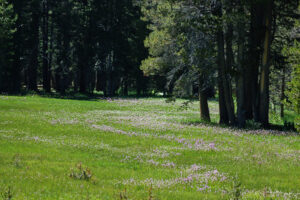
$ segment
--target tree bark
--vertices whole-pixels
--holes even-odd
[[[280,110],[280,114],[281,118],[284,118],[285,114],[284,116],[284,108],[285,92],[285,84],[286,80],[285,79],[286,68],[283,64],[282,74],[281,89],[281,95]]]
[[[253,2],[251,6],[251,20],[249,38],[249,49],[248,56],[247,60],[249,65],[246,67],[245,72],[247,74],[245,84],[246,84],[245,89],[245,93],[247,101],[245,106],[246,108],[246,119],[254,119],[257,123],[259,120],[259,95],[258,78],[260,62],[261,52],[261,43],[263,39],[263,25],[262,21],[264,9],[262,3],[257,2]]]
[[[49,36],[50,41],[49,56],[49,67],[48,65],[50,80],[50,87],[51,89],[51,84],[52,82],[52,86],[53,88],[54,77],[52,75],[53,53],[54,47],[53,49],[54,37],[54,24],[53,13],[51,17],[50,30],[50,38]]]
[[[224,46],[224,36],[223,29],[222,25],[219,25],[217,32],[217,36],[218,56],[217,60],[219,75],[219,85],[220,87],[222,83],[223,84],[223,88],[219,88],[219,96],[224,95],[224,102],[218,102],[222,105],[225,101],[225,106],[227,111],[229,122],[229,124],[234,125],[235,123],[235,116],[234,111],[233,100],[230,89],[231,87],[228,71],[226,69],[225,51]],[[216,12],[215,12],[218,17],[222,17],[222,5],[220,1],[219,1],[216,6]],[[220,108],[220,113],[222,109],[223,110],[225,110]],[[223,94],[220,93],[223,92]]]
[[[220,73],[219,71],[218,74],[218,82],[219,98],[219,111],[220,119],[219,123],[222,124],[229,124],[229,121],[227,109],[225,103],[224,88],[222,80]]]
[[[237,61],[238,59],[237,70],[236,84],[237,86],[236,90],[237,102],[237,115],[238,127],[240,128],[244,128],[246,124],[246,109],[245,105],[246,101],[245,94],[245,69],[244,65],[245,49],[245,27],[244,22],[240,19],[239,18],[238,27],[238,56]],[[242,4],[239,10],[239,13],[244,13],[244,8],[243,10]]]
[[[82,93],[86,93],[86,74],[83,63],[80,63],[79,69],[80,67],[79,74],[79,91]]]
[[[48,0],[43,0],[43,21],[42,30],[43,46],[42,50],[43,70],[43,88],[47,93],[51,92],[50,76],[49,63],[48,44],[48,26],[49,14]]]
[[[115,84],[114,79],[113,73],[114,73],[113,65],[114,59],[114,51],[112,50],[107,56],[106,63],[107,77],[106,81],[107,79],[106,88],[107,96],[113,96],[115,95],[114,84]]]
[[[125,76],[123,82],[123,94],[124,96],[128,96],[128,86],[129,82],[128,84],[129,80],[128,82],[128,76]]]
[[[37,91],[37,74],[38,64],[39,44],[39,3],[38,1],[34,1],[31,5],[32,11],[31,20],[31,27],[32,35],[31,33],[30,43],[32,46],[31,54],[30,56],[30,60],[27,73],[28,79],[28,89],[30,90]]]
[[[200,109],[200,116],[202,121],[210,122],[210,115],[209,111],[208,102],[207,92],[204,85],[204,80],[203,82],[204,77],[200,76],[199,77],[199,93]]]
[[[231,107],[232,110],[233,108],[233,116],[234,114],[235,107],[234,102],[232,96],[233,92],[232,91],[232,73],[234,66],[234,62],[233,43],[233,24],[230,22],[228,22],[227,25],[227,30],[225,34],[226,50],[226,64],[225,69],[226,77],[228,82],[229,94],[229,99]],[[232,14],[232,7],[234,6],[231,0],[227,0],[226,5],[226,11],[228,16],[231,16]]]
[[[99,69],[97,69],[96,72],[96,91],[101,91],[101,73]]]
[[[260,84],[259,92],[260,96],[259,109],[259,119],[263,126],[268,126],[269,122],[269,81],[270,53],[271,41],[272,19],[272,14],[273,0],[268,0],[266,3],[266,7],[264,19],[265,32],[264,37],[263,46],[262,65],[261,69]]]
[[[26,77],[26,68],[25,70],[23,78],[21,74],[22,68],[21,62],[22,44],[22,28],[21,23],[22,25],[21,19],[23,19],[22,11],[23,7],[24,1],[18,1],[14,0],[13,2],[12,0],[14,11],[18,17],[17,16],[16,25],[16,32],[14,33],[13,40],[14,51],[13,60],[14,58],[12,71],[13,79],[11,88],[6,88],[10,90],[9,92],[17,93],[20,92],[22,80],[22,77],[25,84],[26,85],[28,85]]]

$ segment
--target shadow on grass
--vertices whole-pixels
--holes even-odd
[[[72,92],[67,92],[63,94],[56,92],[46,93],[42,91],[36,91],[38,92],[33,91],[27,92],[29,91],[22,91],[21,93],[13,94],[2,93],[0,95],[13,96],[31,96],[36,95],[43,98],[63,99],[68,100],[73,100],[92,101],[104,100],[127,99],[132,99],[151,98],[165,98],[165,96],[154,95],[148,94],[150,95],[137,95],[133,94],[125,96],[120,95],[108,96],[103,95],[105,94],[99,93],[86,93]]]
[[[283,125],[271,124],[270,123],[268,127],[262,127],[259,125],[253,125],[253,123],[249,122],[247,122],[247,124],[245,128],[239,128],[236,126],[231,126],[214,122],[203,121],[200,119],[186,119],[188,120],[183,120],[178,123],[180,123],[184,125],[190,125],[199,126],[203,125],[214,128],[227,128],[235,130],[246,131],[253,131],[256,133],[260,131],[270,131],[270,134],[277,135],[283,135],[283,131],[284,133],[284,135],[299,135],[299,133],[297,133],[293,123],[286,123]]]
[[[116,96],[107,97],[100,93],[85,93],[71,92],[67,92],[63,95],[59,93],[55,92],[50,93],[46,93],[42,91],[35,92],[33,91],[29,92],[24,90],[21,94],[2,94],[9,96],[25,96],[38,95],[39,97],[48,98],[61,99],[70,100],[93,101],[105,100],[124,99],[130,99],[153,98],[168,98],[167,96],[149,95],[136,95],[134,94],[126,96],[114,95]],[[216,122],[209,122],[198,119],[192,118],[194,119],[189,119],[182,121],[178,122],[184,125],[203,125],[211,127],[222,128],[229,128],[237,130],[254,131],[264,130],[267,131],[275,131],[288,132],[294,135],[296,134],[299,135],[296,131],[294,124],[290,122],[285,122],[284,125],[275,124],[271,124],[267,127],[262,127],[258,124],[254,123],[250,121],[247,122],[246,128],[241,129],[236,126],[231,126],[224,124],[220,124]],[[196,101],[198,98],[186,98],[186,100],[192,101]],[[211,98],[210,101],[213,102],[219,101],[215,98]]]

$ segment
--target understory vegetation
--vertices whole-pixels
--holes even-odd
[[[300,139],[297,133],[255,129],[254,123],[248,122],[248,129],[240,130],[219,125],[218,102],[209,100],[212,124],[199,121],[199,105],[195,101],[182,110],[185,100],[179,99],[172,103],[167,103],[165,98],[98,98],[87,100],[77,100],[48,98],[35,96],[0,96],[0,198],[5,199],[174,199],[300,199]],[[270,116],[271,123],[278,123],[275,116]]]

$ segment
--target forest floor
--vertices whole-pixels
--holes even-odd
[[[199,111],[197,101],[186,110],[179,109],[185,100],[179,100],[172,104],[168,103],[162,98],[120,99],[96,99],[88,101],[68,100],[30,96],[22,97],[0,96],[0,199],[37,199],[160,199],[272,199],[300,199],[300,137],[296,133],[262,130],[237,130],[210,124],[204,124],[199,121]],[[213,122],[217,122],[218,110],[217,102],[211,101],[210,105]]]

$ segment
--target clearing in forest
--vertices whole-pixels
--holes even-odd
[[[6,199],[68,199],[211,199],[300,199],[300,138],[297,134],[262,130],[237,130],[200,123],[199,118],[198,104],[196,103],[186,110],[179,109],[183,99],[174,104],[166,103],[164,98],[126,99],[99,99],[87,101],[54,99],[38,97],[24,97],[0,96],[0,196]],[[217,122],[218,111],[216,102],[211,101],[210,105],[213,121]]]

